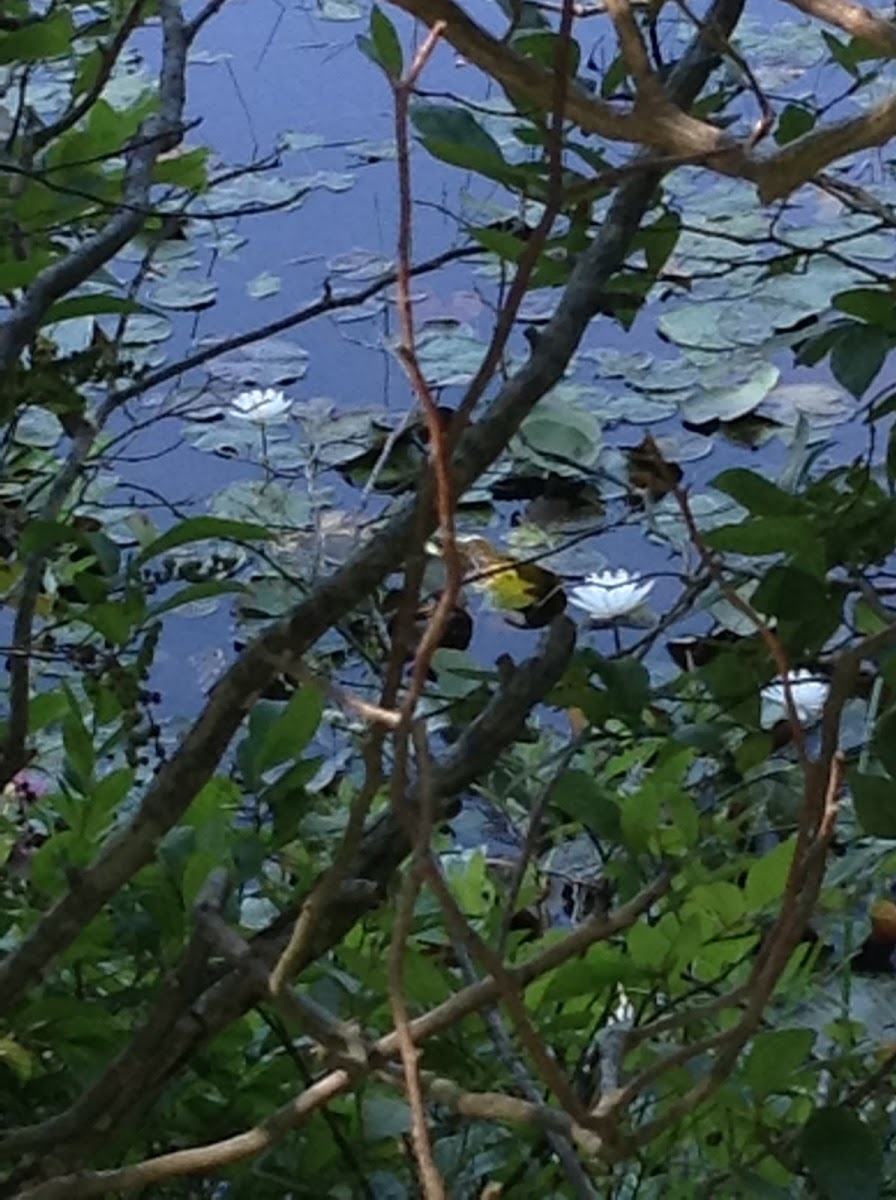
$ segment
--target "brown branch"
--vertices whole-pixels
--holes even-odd
[[[887,57],[896,57],[896,30],[891,21],[878,15],[867,7],[851,3],[847,0],[785,0],[790,6],[812,17],[840,28],[851,36],[867,42]]]
[[[328,1074],[253,1129],[212,1144],[166,1154],[119,1170],[72,1173],[45,1181],[20,1194],[17,1200],[79,1200],[113,1191],[133,1190],[168,1179],[214,1171],[263,1153],[326,1104],[354,1086],[364,1069],[351,1070],[343,1067]],[[628,928],[668,889],[669,879],[661,876],[608,918],[591,918],[562,941],[553,944],[508,973],[521,988],[594,944]],[[411,1022],[410,1032],[417,1045],[501,997],[501,987],[489,977],[450,998],[429,1013]],[[513,1111],[523,1123],[533,1123],[569,1134],[588,1154],[610,1153],[598,1135],[589,1129],[582,1130],[565,1114],[543,1107],[505,1098],[510,1103],[502,1109],[509,1121]],[[377,1040],[368,1052],[368,1063],[395,1058],[399,1052],[398,1036],[395,1031]],[[497,1101],[484,1100],[482,1106],[495,1113]],[[457,1110],[474,1116],[472,1099],[468,1108]]]
[[[573,81],[569,82],[565,115],[583,130],[611,140],[646,146],[674,155],[729,156],[732,166],[743,161],[743,153],[731,139],[714,127],[688,115],[667,98],[650,106],[650,111],[622,113],[608,103],[588,93]],[[440,22],[444,27],[443,37],[464,57],[501,83],[511,94],[522,97],[545,112],[551,112],[555,86],[554,72],[521,55],[488,33],[452,0],[391,0],[394,4],[431,27]]]
[[[767,113],[747,142],[738,142],[711,125],[691,118],[672,103],[655,101],[623,114],[572,83],[569,89],[566,116],[585,132],[658,150],[672,162],[698,162],[710,170],[754,182],[763,204],[785,197],[833,163],[850,154],[886,143],[896,134],[896,99],[886,99],[864,114],[816,128],[773,153],[759,157],[752,153],[752,146],[765,125]],[[470,61],[513,93],[548,112],[553,74],[485,32],[452,0],[391,0],[396,5],[428,24],[444,23],[444,37]],[[892,54],[893,27],[870,17],[866,28],[875,44]],[[821,8],[826,16],[841,8],[838,0],[811,0],[812,8]],[[863,11],[856,6],[845,5],[850,20],[858,22]],[[788,0],[808,12],[810,0]],[[705,20],[704,29],[712,30],[711,19]]]
[[[748,141],[748,146],[752,149],[766,136],[774,123],[775,113],[747,59],[737,51],[728,37],[724,37],[717,29],[707,27],[693,11],[687,0],[675,0],[675,3],[696,28],[703,30],[709,40],[715,39],[720,52],[730,59],[742,73],[759,106],[760,114],[752,133]]]
[[[662,85],[652,67],[645,42],[631,9],[630,0],[606,0],[606,6],[613,23],[625,65],[636,86],[637,102],[651,104],[662,102],[663,94]]]
[[[442,22],[436,22],[421,45],[407,73],[393,84],[399,191],[399,217],[397,302],[401,334],[399,346],[399,355],[410,380],[426,425],[435,491],[436,514],[442,538],[442,552],[446,573],[445,585],[417,646],[411,678],[402,709],[403,728],[408,729],[428,674],[434,653],[440,644],[461,590],[462,569],[455,539],[455,486],[451,466],[451,449],[439,410],[419,363],[410,291],[410,272],[413,226],[413,207],[410,169],[409,106],[416,85],[444,30]],[[404,796],[404,781],[399,768],[394,781],[396,796]],[[406,588],[406,606],[409,610],[416,598],[413,589]],[[422,503],[428,502],[427,489],[423,489]],[[400,652],[400,638],[392,652]]]
[[[520,1089],[530,1102],[542,1107],[542,1098],[537,1084],[523,1059],[514,1046],[499,1011],[496,1007],[487,1007],[482,1016],[499,1059],[507,1068]],[[599,1200],[566,1133],[552,1128],[545,1128],[544,1133],[548,1144],[560,1163],[575,1196],[580,1200]],[[464,978],[468,985],[477,983],[476,970],[469,952],[464,944],[456,939],[452,939],[454,952]]]
[[[587,1111],[572,1087],[568,1078],[535,1028],[527,1009],[519,986],[499,955],[482,940],[465,918],[442,875],[438,862],[430,855],[423,865],[425,879],[435,894],[451,935],[463,944],[488,972],[500,990],[500,1002],[506,1009],[515,1027],[520,1040],[528,1052],[545,1085],[552,1091],[564,1109],[577,1121],[587,1120]]]
[[[276,675],[293,662],[401,562],[421,517],[413,502],[398,510],[381,532],[319,586],[293,612],[252,643],[221,679],[199,717],[155,778],[134,817],[108,843],[64,896],[44,914],[19,947],[0,962],[0,1009],[10,1008],[131,875],[152,859],[157,841],[176,821],[211,774],[247,711]],[[638,175],[625,182],[609,207],[599,233],[577,261],[553,318],[545,327],[527,362],[505,385],[480,422],[466,431],[455,453],[455,473],[460,493],[494,460],[535,404],[560,378],[586,327],[601,308],[606,281],[619,269],[652,198],[657,175]],[[519,720],[552,683],[551,667],[543,666],[537,678],[519,672],[507,694],[503,724],[498,704],[460,740],[471,754],[443,774],[441,784],[447,793],[462,786],[506,744],[508,712],[517,711]],[[173,1030],[158,1059],[157,1080],[177,1069],[190,1047],[238,1017],[255,998],[232,981],[211,988],[203,1009],[207,1027],[200,1030],[191,1017]],[[698,36],[669,76],[668,87],[677,104],[691,104],[717,60]],[[385,879],[405,853],[389,829],[384,846],[373,829],[361,860],[374,878]],[[328,908],[312,948],[334,944],[364,909],[355,897]],[[729,32],[740,17],[743,0],[715,0],[712,19]],[[277,947],[283,946],[284,921],[276,921],[263,937]],[[116,1110],[121,1113],[134,1103],[134,1089],[121,1088]],[[295,914],[285,917],[291,929]]]
[[[860,115],[822,126],[792,141],[775,153],[758,160],[748,177],[757,183],[759,196],[763,203],[768,203],[785,197],[837,161],[859,151],[885,145],[896,133],[896,97],[888,97]]]
[[[422,1072],[423,1086],[432,1100],[467,1118],[531,1127],[567,1138],[576,1143],[585,1154],[596,1159],[608,1157],[606,1146],[599,1135],[575,1122],[567,1113],[540,1102],[521,1099],[494,1092],[470,1092],[451,1080],[439,1077],[430,1072]],[[587,1192],[580,1186],[579,1195],[597,1196],[589,1184]],[[383,1072],[380,1076],[394,1083],[396,1078],[393,1072]]]
[[[412,924],[415,904],[423,881],[423,869],[429,850],[434,808],[431,770],[424,723],[415,721],[413,730],[420,784],[418,791],[419,811],[412,859],[403,884],[396,911],[388,957],[388,978],[389,996],[399,1051],[403,1066],[404,1084],[411,1112],[411,1141],[425,1200],[447,1200],[444,1184],[434,1159],[420,1077],[420,1052],[414,1041],[410,1025],[410,1015],[404,991],[404,959]]]

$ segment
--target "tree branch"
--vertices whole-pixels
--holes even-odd
[[[399,508],[381,532],[322,583],[288,616],[275,624],[247,648],[220,680],[204,709],[155,778],[132,820],[110,839],[94,861],[33,928],[21,945],[0,963],[0,1011],[8,1011],[128,879],[153,858],[159,839],[175,824],[212,773],[248,711],[277,674],[289,669],[326,630],[336,623],[401,562],[418,520],[413,501]],[[587,326],[602,307],[604,285],[624,261],[631,242],[650,203],[659,175],[651,173],[632,177],[619,188],[596,238],[579,258],[557,308],[522,368],[506,383],[480,422],[466,431],[455,452],[454,469],[459,495],[490,465],[540,398],[560,379]],[[691,104],[717,61],[717,53],[699,33],[672,72],[667,86],[676,104]],[[469,762],[485,765],[495,757],[496,714],[489,708],[458,743],[471,751]],[[716,0],[706,21],[715,21],[727,36],[739,20],[744,0]],[[440,784],[443,794],[452,794],[453,780],[468,780],[467,765],[454,759],[443,771]],[[519,721],[544,691],[526,684],[521,673],[510,684],[524,702]],[[333,921],[323,923],[322,941],[351,927],[357,911],[349,906],[351,915],[337,913]],[[366,863],[376,879],[380,853],[375,826],[366,842]],[[226,1023],[244,1011],[245,996],[234,996],[235,1004],[220,1002],[219,1016]],[[267,935],[282,946],[283,923],[277,921]],[[569,624],[560,624],[557,638],[570,642]],[[381,848],[394,870],[395,845]],[[185,1032],[188,1043],[198,1035],[192,1021]],[[430,532],[435,524],[431,512],[424,521]],[[169,1067],[180,1059],[177,1053],[166,1061]]]
[[[175,0],[159,0],[163,34],[162,59],[159,78],[160,111],[148,118],[137,134],[136,144],[127,154],[122,202],[117,211],[104,226],[59,261],[42,270],[25,291],[20,301],[0,324],[0,373],[8,371],[39,329],[51,305],[85,281],[104,265],[138,233],[144,222],[143,211],[133,211],[134,206],[142,210],[148,206],[154,168],[159,155],[176,147],[182,138],[187,56],[191,39],[191,27],[185,24],[180,4]]]

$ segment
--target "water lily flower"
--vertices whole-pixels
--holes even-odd
[[[793,705],[800,724],[805,727],[813,725],[820,719],[830,689],[827,681],[804,669],[789,672],[788,678]],[[761,710],[760,723],[763,728],[772,728],[778,721],[789,718],[783,678],[779,677],[761,690]]]
[[[292,403],[281,390],[272,388],[248,390],[240,393],[232,401],[231,408],[235,416],[261,424],[277,420],[289,412]]]
[[[585,583],[569,590],[568,597],[570,602],[588,613],[594,623],[610,623],[637,614],[643,609],[646,598],[654,586],[654,580],[642,581],[638,574],[631,574],[624,569],[587,575]]]

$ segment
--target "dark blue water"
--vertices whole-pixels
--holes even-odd
[[[263,0],[234,0],[203,30],[190,76],[190,115],[202,119],[194,140],[211,145],[226,164],[248,163],[273,152],[285,130],[297,135],[321,135],[323,146],[284,153],[278,173],[290,179],[320,170],[353,173],[352,187],[344,191],[312,190],[298,208],[229,223],[248,241],[230,262],[200,250],[201,267],[218,286],[218,303],[203,312],[180,316],[166,348],[170,356],[187,353],[199,343],[275,319],[320,297],[333,260],[355,249],[393,260],[397,233],[396,166],[392,160],[367,164],[345,150],[351,143],[387,143],[394,134],[390,91],[381,73],[358,53],[353,41],[367,21],[327,21],[318,13]],[[414,402],[405,377],[381,342],[395,327],[391,307],[371,318],[347,323],[325,316],[286,335],[309,352],[307,376],[286,391],[298,401],[324,396],[339,410],[378,408],[402,413]],[[237,477],[258,475],[255,467],[198,452],[181,439],[175,422],[141,433],[130,453],[166,452],[161,460],[128,463],[121,470],[126,479],[177,497],[187,509],[202,511],[209,495]],[[438,164],[421,152],[414,155],[415,260],[457,243],[457,223],[434,205],[457,212],[459,188],[468,188],[482,200],[501,201],[498,190]],[[658,612],[666,611],[679,595],[679,559],[645,537],[639,520],[603,533],[575,557],[575,570],[622,566],[658,575],[651,603]],[[221,613],[201,619],[174,617],[159,665],[160,686],[180,712],[194,708],[204,690],[194,670],[184,671],[183,651],[195,651],[197,639],[230,652],[230,620]],[[488,301],[494,298],[493,284],[460,265],[415,283],[419,317],[451,314],[469,321],[485,339],[490,333]],[[697,492],[725,466],[748,465],[774,477],[787,459],[787,450],[777,438],[755,452],[716,439],[710,454],[685,463],[686,481]],[[628,333],[606,319],[596,322],[583,347],[645,350],[666,358],[675,353],[656,336],[657,305],[650,305]],[[477,87],[473,71],[442,45],[425,73],[424,88],[432,93],[468,93]],[[498,613],[481,617],[472,652],[487,662],[503,649],[525,654],[534,635],[509,632]],[[260,301],[247,296],[247,285],[266,271],[282,277],[281,291]],[[865,445],[859,427],[836,430],[837,457],[850,457]],[[827,367],[794,370],[786,353],[779,356],[785,381],[828,379]],[[633,445],[643,437],[645,426],[617,426],[604,435],[610,444]],[[652,425],[656,435],[681,435],[678,416]],[[350,509],[357,497],[336,482],[336,499]],[[401,34],[410,36],[410,24],[390,9]],[[609,650],[609,634],[591,635]],[[502,514],[509,522],[515,506],[509,505]],[[589,44],[584,25],[578,35]]]

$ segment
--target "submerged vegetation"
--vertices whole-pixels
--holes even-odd
[[[190,1197],[723,1198],[864,1200],[893,1195],[896,956],[896,441],[893,434],[894,70],[896,26],[846,1],[511,4],[463,12],[452,0],[324,0],[313,18],[354,38],[325,76],[334,99],[357,78],[385,110],[390,137],[338,141],[290,129],[244,162],[225,162],[195,125],[189,100],[199,69],[220,66],[214,30],[229,19],[248,38],[258,2],[9,0],[0,16],[0,537],[6,674],[0,753],[0,1194],[36,1200],[136,1193]],[[286,259],[287,227],[311,247],[342,233],[341,206],[375,174],[387,191],[390,253],[345,245],[326,259]],[[272,227],[271,261],[230,295],[247,242]],[[341,352],[369,365],[346,387],[316,391]],[[436,208],[446,244],[425,259],[412,246]],[[250,305],[284,303],[274,319],[246,315]],[[323,322],[337,340],[314,350]]]

